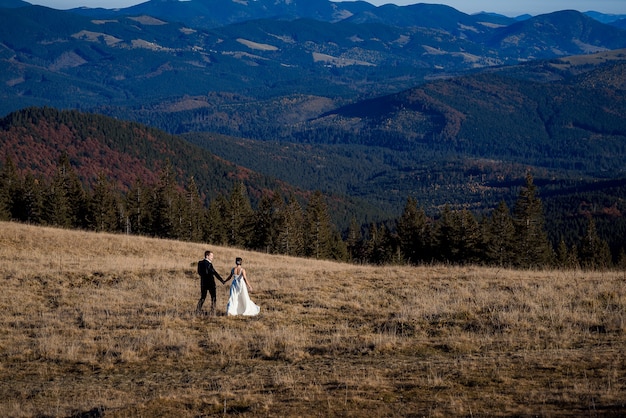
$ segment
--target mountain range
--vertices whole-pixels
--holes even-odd
[[[261,184],[278,179],[302,190],[318,190],[355,200],[345,206],[367,208],[369,219],[396,216],[409,194],[433,212],[446,204],[486,211],[502,199],[511,202],[515,197],[525,170],[532,169],[547,195],[556,196],[564,189],[570,194],[624,177],[626,129],[625,77],[626,39],[623,17],[567,10],[543,15],[514,18],[488,13],[467,15],[445,5],[375,6],[365,2],[295,1],[258,0],[253,2],[208,0],[150,1],[129,8],[112,10],[81,8],[64,12],[13,0],[0,0],[0,116],[33,106],[84,111],[140,123],[180,136],[187,143],[258,173]],[[602,193],[602,207],[616,206],[619,216],[626,210],[621,188],[611,183],[610,192]],[[582,197],[570,202],[567,213],[577,215]]]
[[[166,117],[181,107],[202,106],[201,102],[183,102],[187,97],[206,96],[214,92],[247,96],[247,100],[303,94],[327,98],[325,111],[356,100],[402,91],[436,78],[447,77],[491,67],[579,54],[626,48],[626,34],[623,29],[574,11],[566,11],[532,17],[521,21],[493,14],[467,15],[447,6],[425,4],[375,7],[363,2],[334,2],[319,0],[307,2],[258,0],[253,2],[194,0],[182,2],[153,0],[130,8],[115,10],[93,9],[56,10],[38,6],[0,8],[0,78],[1,115],[30,105],[43,105],[110,112],[150,107],[155,120]],[[204,26],[195,21],[209,16],[217,23]],[[311,114],[296,106],[293,110],[308,118]],[[17,4],[12,0],[4,0],[0,5]]]

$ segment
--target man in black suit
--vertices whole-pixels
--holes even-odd
[[[215,315],[216,293],[216,284],[214,278],[216,277],[223,283],[225,282],[215,269],[212,263],[213,257],[213,252],[207,250],[205,253],[205,258],[198,262],[198,266],[197,270],[201,281],[201,296],[196,309],[196,313],[199,314],[202,312],[202,307],[207,295],[207,290],[210,294],[211,300],[211,307],[210,314],[211,316]]]

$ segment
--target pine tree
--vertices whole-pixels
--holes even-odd
[[[68,201],[68,213],[70,220],[71,226],[77,228],[82,228],[87,227],[87,222],[89,207],[87,193],[75,169],[69,163],[69,157],[66,161],[67,169],[67,175],[64,184]]]
[[[480,261],[480,250],[482,237],[479,225],[473,214],[469,210],[465,209],[457,213],[456,220],[458,224],[456,228],[458,234],[457,243],[459,249],[457,257],[459,262],[464,263],[476,263]]]
[[[25,176],[17,190],[13,208],[13,217],[17,220],[34,224],[42,224],[46,222],[44,214],[44,188],[47,187],[42,179],[36,178],[29,172]]]
[[[365,241],[366,252],[368,256],[368,262],[379,265],[387,264],[394,261],[396,245],[394,245],[394,240],[388,228],[383,224],[377,225],[379,224],[372,223],[369,228],[367,240]]]
[[[272,247],[271,252],[276,253],[280,252],[279,249],[279,235],[285,218],[284,213],[286,210],[287,204],[283,196],[280,191],[276,190],[272,195],[271,204],[271,214],[272,212],[271,221],[272,225],[270,233],[271,237],[271,243]]]
[[[569,252],[567,246],[564,239],[561,239],[557,247],[556,257],[557,265],[560,268],[567,268],[568,266],[569,256]]]
[[[137,179],[126,195],[124,209],[123,215],[123,228],[126,234],[144,234],[149,233],[150,229],[149,223],[151,218],[149,211],[149,202],[150,196],[148,188],[144,186],[141,180]]]
[[[378,225],[373,222],[368,225],[364,239],[363,248],[363,257],[366,263],[376,263],[377,257],[377,247],[380,241],[380,235],[378,229]]]
[[[233,186],[231,191],[227,213],[228,237],[228,244],[234,246],[243,247],[247,247],[252,237],[254,225],[254,214],[245,187],[242,183],[238,183]]]
[[[590,217],[585,234],[581,241],[579,253],[580,262],[582,267],[588,269],[605,269],[611,266],[611,253],[607,242],[599,238],[597,233],[594,219]]]
[[[44,215],[47,223],[51,225],[68,228],[72,226],[70,215],[69,199],[66,185],[67,173],[65,165],[58,168],[56,173],[52,179],[50,184],[44,197]]]
[[[331,258],[332,252],[332,232],[330,217],[328,213],[327,206],[321,191],[318,190],[314,192],[309,201],[305,213],[305,222],[306,240],[305,255],[311,257],[318,259],[327,259]]]
[[[449,205],[445,205],[438,220],[437,220],[435,232],[436,251],[439,260],[450,263],[454,263],[458,261],[459,247],[458,241],[459,237],[458,224],[455,213],[450,209]]]
[[[179,204],[181,214],[180,231],[180,238],[192,242],[199,242],[202,238],[205,227],[204,224],[206,218],[204,209],[195,180],[192,175],[188,180],[181,200]]]
[[[346,243],[342,239],[341,235],[337,231],[333,231],[331,239],[331,253],[330,258],[334,260],[341,261],[348,261],[349,259],[348,251]]]
[[[578,254],[578,248],[576,245],[572,245],[569,251],[568,260],[568,266],[569,266],[574,269],[576,268],[580,268],[580,262]]]
[[[485,242],[485,255],[489,263],[492,263],[498,266],[507,266],[512,264],[515,259],[515,229],[509,209],[505,202],[501,201],[492,213],[486,225],[486,230],[484,234]]]
[[[114,193],[112,186],[103,173],[98,176],[90,201],[89,209],[90,228],[96,231],[103,231],[112,232],[118,230],[118,200]]]
[[[52,179],[44,196],[44,216],[48,224],[64,227],[73,227],[77,228],[88,227],[87,222],[87,215],[88,211],[87,196],[83,186],[66,153],[63,153],[59,159],[56,171]]]
[[[527,268],[548,266],[553,261],[553,252],[544,228],[544,220],[543,209],[541,201],[537,196],[537,192],[536,187],[533,182],[533,178],[529,171],[526,176],[526,184],[522,189],[516,202],[513,214],[513,218],[516,236],[515,247],[515,253],[516,257],[515,262],[516,266]]]
[[[346,243],[348,254],[349,260],[355,262],[361,263],[365,261],[363,253],[363,237],[361,229],[361,226],[357,223],[356,218],[353,217],[350,222],[347,233]]]
[[[305,256],[304,229],[304,215],[301,207],[295,196],[291,195],[281,215],[279,223],[278,245],[279,253],[294,256]]]
[[[204,240],[215,245],[226,245],[228,241],[228,229],[226,221],[228,217],[228,209],[229,203],[225,196],[219,193],[214,200],[211,201],[207,212],[206,227],[204,234]]]
[[[155,236],[166,238],[177,238],[178,210],[177,204],[178,198],[176,178],[172,164],[167,160],[165,167],[161,170],[159,181],[151,196],[149,204],[150,222],[150,233]]]
[[[280,230],[280,224],[284,207],[284,202],[278,191],[273,193],[264,193],[261,198],[257,211],[255,212],[254,231],[251,238],[251,248],[269,253],[274,253],[278,251],[278,233]]]
[[[13,215],[15,201],[20,182],[16,167],[13,161],[10,157],[7,157],[0,173],[0,220],[9,220],[15,217]]]
[[[397,231],[401,253],[405,261],[413,264],[418,263],[430,258],[429,254],[430,240],[430,231],[427,217],[423,209],[417,207],[417,201],[410,196],[407,200],[404,210],[397,222]]]
[[[617,267],[622,270],[626,272],[626,252],[622,246],[618,254],[617,263]]]

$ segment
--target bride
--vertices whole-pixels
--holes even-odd
[[[230,289],[230,295],[227,306],[227,315],[238,315],[253,316],[259,314],[261,308],[251,300],[248,293],[248,289],[253,290],[247,278],[245,269],[242,266],[242,257],[237,257],[235,261],[236,265],[232,270],[230,274],[224,283],[232,278],[233,280]]]

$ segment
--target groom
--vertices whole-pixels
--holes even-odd
[[[197,270],[201,281],[201,296],[196,308],[196,314],[200,314],[202,311],[202,307],[207,295],[207,290],[210,294],[211,300],[211,307],[210,314],[211,316],[215,315],[216,293],[216,285],[214,277],[216,277],[223,283],[225,282],[215,269],[212,263],[213,257],[213,252],[207,250],[204,255],[205,255],[204,259],[198,262]]]

